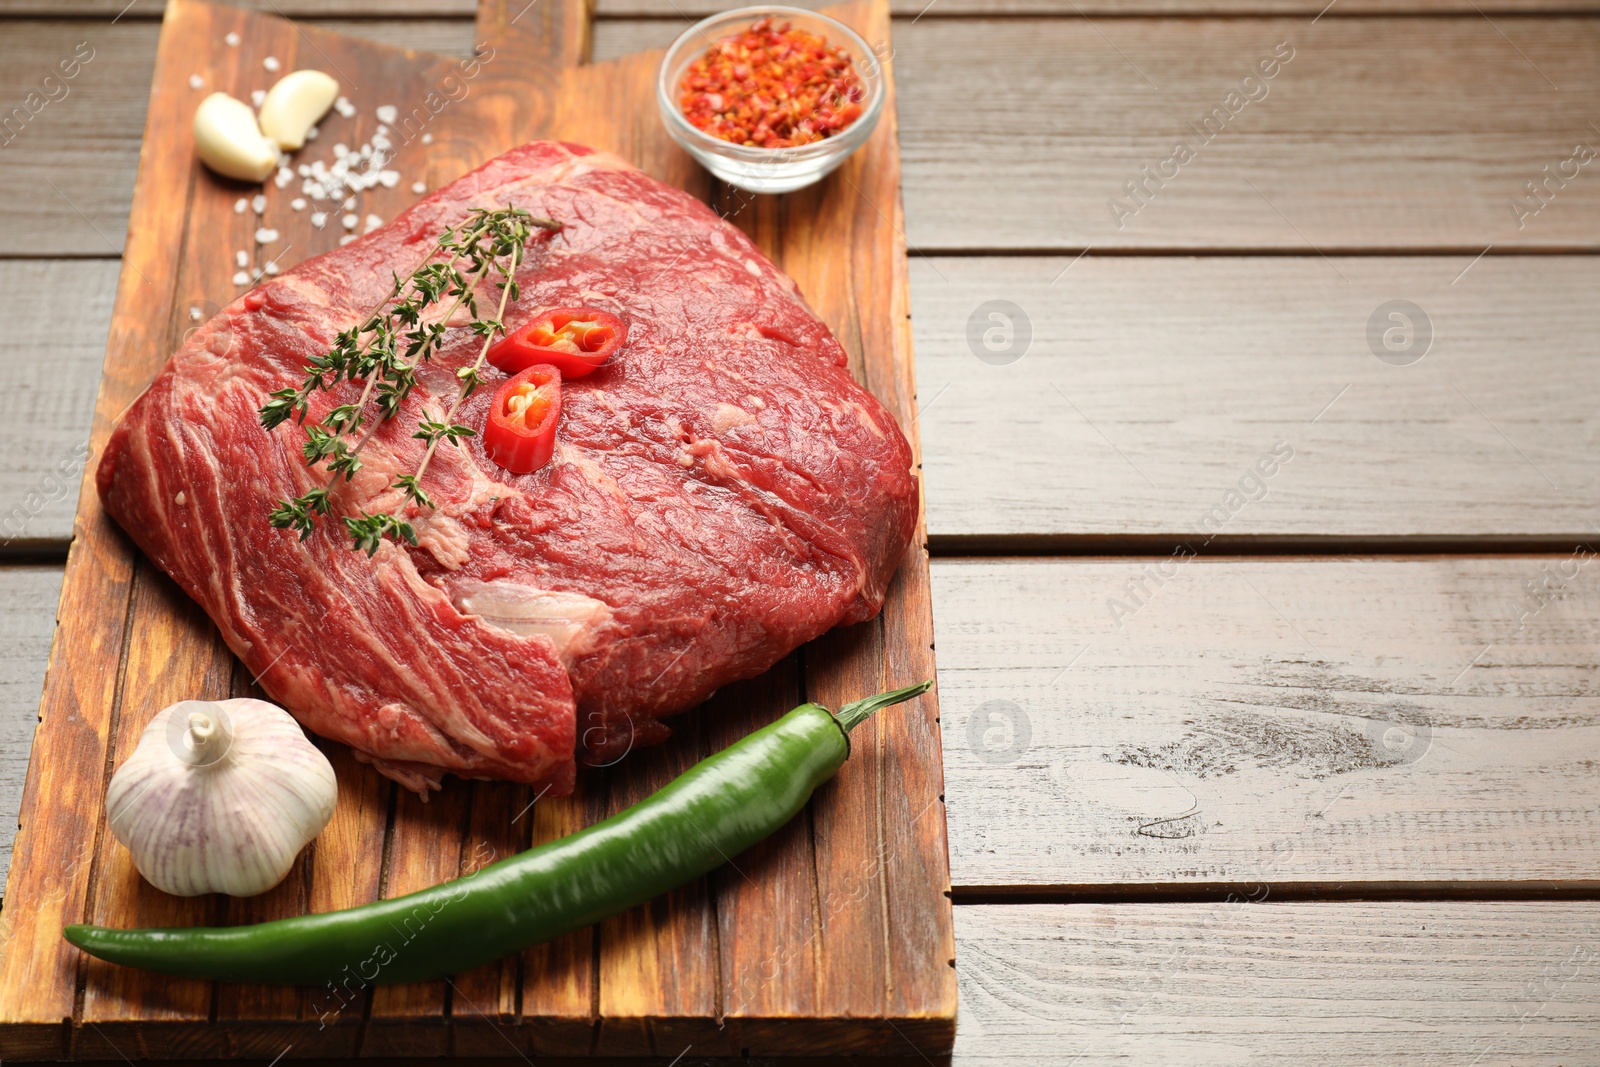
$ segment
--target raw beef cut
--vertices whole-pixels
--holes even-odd
[[[515,149],[435,193],[366,238],[302,264],[243,296],[194,333],[117,425],[100,462],[97,483],[108,513],[205,609],[259,683],[313,732],[347,743],[386,774],[425,794],[446,772],[571,788],[577,754],[608,758],[667,736],[658,718],[694,705],[728,682],[755,675],[829,627],[873,618],[914,530],[918,493],[908,443],[886,408],[852,379],[843,349],[786,278],[738,231],[697,201],[613,157],[579,146],[540,141]],[[304,363],[382,302],[393,280],[421,264],[440,231],[477,208],[512,205],[563,223],[562,231],[533,240],[506,323],[513,330],[547,306],[586,306],[615,313],[628,324],[627,346],[596,374],[566,382],[554,460],[531,475],[511,475],[486,458],[479,438],[439,450],[423,481],[438,510],[406,509],[420,546],[385,542],[373,558],[352,550],[337,516],[398,509],[393,477],[416,470],[423,443],[409,437],[425,408],[438,419],[455,391],[454,372],[478,353],[471,330],[455,327],[398,418],[385,422],[362,452],[366,466],[307,541],[267,525],[272,504],[325,482],[299,455],[306,432],[292,420],[268,433],[256,415],[271,391],[299,384]],[[480,429],[500,372],[488,369],[488,383],[456,418]],[[358,396],[358,383],[314,395],[308,423]]]

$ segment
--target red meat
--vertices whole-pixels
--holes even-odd
[[[205,609],[259,683],[313,732],[347,743],[394,779],[425,793],[447,772],[570,788],[578,753],[605,758],[667,736],[658,718],[695,705],[726,683],[760,673],[797,646],[836,625],[873,618],[914,529],[918,492],[907,441],[884,406],[851,378],[842,348],[784,275],[705,205],[612,157],[577,146],[539,141],[513,150],[435,193],[366,238],[302,264],[240,298],[191,336],[117,426],[97,469],[106,511]],[[415,470],[423,446],[409,436],[426,407],[437,418],[455,391],[454,371],[477,356],[470,330],[455,328],[398,417],[384,424],[364,449],[365,471],[335,492],[336,510],[306,542],[266,523],[272,503],[324,483],[299,456],[305,430],[291,421],[268,433],[256,416],[271,391],[300,383],[303,364],[382,301],[393,279],[422,263],[439,232],[473,209],[512,204],[563,223],[561,232],[533,242],[506,325],[513,330],[547,306],[589,306],[614,313],[628,324],[627,347],[595,374],[566,383],[554,460],[531,475],[512,475],[486,458],[479,438],[438,452],[423,481],[438,510],[406,510],[421,546],[384,544],[373,558],[351,550],[337,515],[397,509],[393,477]],[[462,408],[457,420],[479,428],[500,373],[489,369],[486,386]],[[316,397],[309,418],[356,398],[356,383]]]

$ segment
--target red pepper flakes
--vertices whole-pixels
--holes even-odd
[[[689,66],[681,85],[679,105],[690,123],[714,137],[747,147],[782,148],[812,143],[837,134],[861,116],[866,89],[847,52],[823,38],[767,16],[743,32],[720,40]]]

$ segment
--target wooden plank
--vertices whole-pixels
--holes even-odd
[[[10,294],[8,326],[0,341],[0,543],[10,550],[27,550],[51,543],[63,543],[70,537],[78,490],[85,464],[90,420],[109,326],[119,264],[111,261],[34,261],[0,261],[0,287]]]
[[[122,253],[139,146],[159,27],[152,23],[122,22],[112,26],[67,21],[8,23],[0,37],[0,114],[4,164],[0,170],[0,255],[31,255],[43,250],[56,254],[114,256]]]
[[[476,0],[238,0],[230,7],[304,20],[324,18],[376,19],[439,16],[456,16],[470,20],[476,9]],[[167,6],[165,0],[69,0],[55,4],[47,0],[0,0],[0,17],[33,17],[72,18],[118,17],[119,22],[159,20]]]
[[[1600,490],[1600,471],[1591,460],[1600,422],[1587,398],[1600,388],[1600,311],[1589,296],[1600,282],[1600,264],[1588,257],[1490,256],[1482,258],[1122,258],[912,259],[912,276],[931,535],[949,552],[1032,542],[1058,545],[1146,539],[1161,544],[1337,543],[1339,539],[1471,543],[1477,539],[1542,540],[1555,549],[1600,532],[1588,503]],[[1369,342],[1369,321],[1395,298],[1413,302],[1427,319],[1432,346],[1415,364],[1386,363],[1381,333]],[[1283,444],[1294,453],[1246,504],[1231,496],[1258,460]],[[996,299],[1011,322],[1009,349],[999,332],[984,340]],[[1389,357],[1402,362],[1423,352],[1420,317],[1410,350]]]
[[[1475,16],[1443,19],[1306,19],[1156,20],[1011,19],[987,23],[921,20],[897,36],[897,57],[903,78],[905,187],[909,242],[914,249],[1271,249],[1310,255],[1346,250],[1450,250],[1475,255],[1486,247],[1593,250],[1600,246],[1600,182],[1570,181],[1520,230],[1510,200],[1570,158],[1577,143],[1600,148],[1600,133],[1586,124],[1600,109],[1600,23],[1584,19],[1489,20]],[[1125,182],[1146,182],[1145,167],[1155,176],[1137,200],[1124,191]],[[1263,82],[1256,65],[1293,54]],[[1219,107],[1210,139],[1195,130]],[[1137,214],[1113,216],[1114,198]],[[1429,42],[1422,61],[1411,44]],[[1174,153],[1179,140],[1194,154]],[[1585,173],[1574,161],[1565,173]]]
[[[1475,5],[1466,0],[1404,0],[1400,3],[1386,3],[1382,0],[1343,0],[1332,6],[1320,0],[935,0],[894,0],[890,7],[897,18],[925,20],[964,16],[1054,16],[1063,18],[1157,16],[1236,16],[1295,15],[1334,18],[1360,14],[1383,15],[1436,14],[1489,15],[1552,12],[1592,12],[1598,10],[1592,0],[1491,0]],[[704,17],[728,9],[713,0],[600,0],[597,12],[609,19],[648,17],[679,20]],[[815,9],[825,5],[819,0],[793,0],[787,5]]]
[[[953,882],[960,889],[1131,887],[1241,883],[1397,887],[1416,894],[1445,887],[1561,886],[1595,888],[1600,861],[1600,820],[1593,803],[1592,765],[1600,756],[1600,696],[1594,687],[1593,635],[1600,623],[1600,564],[1587,546],[1559,555],[1369,559],[1230,558],[939,562],[933,572],[941,677],[951,741],[945,748]]]
[[[1318,15],[1327,6],[1315,0],[1047,0],[941,0],[932,6],[925,0],[894,0],[891,6],[894,16],[937,18],[959,15],[1133,16],[1138,15]],[[472,16],[474,0],[237,0],[238,7],[298,18],[370,18],[453,15]],[[1410,0],[1398,5],[1378,0],[1343,0],[1325,13],[1330,19],[1352,14],[1481,13],[1596,12],[1594,0],[1488,0],[1476,5],[1466,0]],[[127,9],[123,19],[157,18],[164,7],[163,0],[137,0],[131,9],[125,0],[77,0],[56,4],[46,0],[0,0],[0,17],[113,17]],[[597,15],[606,19],[645,17],[678,20],[703,17],[726,9],[709,0],[598,0]],[[827,6],[820,0],[792,0],[791,6],[815,9]]]
[[[1593,904],[1392,902],[1291,904],[1235,901],[1204,904],[957,907],[962,1013],[954,1065],[1041,1063],[1101,1064],[1291,1062],[1350,1065],[1424,1060],[1439,1064],[1510,1063],[1556,1067],[1590,1060],[1600,1016],[1600,982],[1595,965],[1600,933]]]
[[[0,571],[0,888],[5,883],[33,734],[37,723],[40,691],[55,621],[55,609],[61,586],[61,568],[53,566],[13,566]]]
[[[1493,21],[1474,14],[1464,18],[1182,19],[906,20],[895,45],[903,82],[902,127],[909,243],[928,250],[1274,250],[1305,254],[1382,250],[1481,252],[1484,248],[1589,251],[1600,247],[1600,184],[1578,180],[1587,169],[1570,160],[1577,143],[1600,148],[1600,135],[1585,124],[1600,108],[1600,22],[1543,16]],[[95,55],[59,103],[48,104],[16,137],[0,174],[0,206],[0,222],[0,255],[48,248],[103,256],[120,246],[143,106],[137,91],[154,51],[154,25],[124,21],[112,26],[67,22],[8,24],[0,57],[0,100],[23,100],[46,71],[33,57],[68,56],[92,26]],[[363,32],[460,52],[471,44],[471,23],[433,20],[411,27],[378,21],[350,24]],[[595,50],[602,58],[672,37],[679,22],[602,23]],[[1271,81],[1254,84],[1255,103],[1228,94],[1285,40],[1296,52]],[[1140,168],[1160,168],[1181,136],[1196,154],[1158,187]],[[1191,129],[1219,106],[1238,109],[1207,144]],[[1518,218],[1512,200],[1531,205],[1528,182],[1541,182],[1545,208]],[[1409,41],[1429,40],[1428,62],[1417,63]],[[1146,182],[1142,206],[1122,188],[1129,181]],[[1114,218],[1113,199],[1135,213]]]

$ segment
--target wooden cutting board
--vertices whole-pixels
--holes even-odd
[[[953,1040],[956,996],[937,704],[932,696],[888,710],[855,733],[856,755],[792,825],[714,874],[596,927],[452,979],[401,987],[323,989],[239,986],[152,976],[87,958],[61,940],[62,925],[81,921],[120,926],[248,922],[338,908],[412,891],[585,826],[646,795],[695,762],[808,698],[831,704],[933,676],[932,630],[923,533],[903,562],[880,620],[827,634],[756,679],[675,720],[672,742],[581,773],[574,797],[538,798],[519,785],[452,780],[426,805],[328,743],[341,785],[337,815],[279,888],[253,899],[167,897],[142,882],[102,819],[106,782],[154,711],[176,700],[256,692],[203,614],[139,553],[99,509],[92,463],[82,492],[0,928],[0,1058],[532,1055],[944,1054]],[[477,15],[481,58],[474,64],[388,48],[233,8],[170,0],[163,26],[122,274],[92,435],[96,456],[117,416],[148,383],[188,329],[237,297],[235,249],[287,265],[337,245],[338,210],[321,231],[289,203],[299,189],[268,186],[264,220],[234,202],[259,190],[218,180],[193,162],[190,117],[203,94],[219,88],[243,99],[273,82],[263,60],[332,72],[359,111],[353,119],[331,114],[301,159],[330,159],[333,141],[357,146],[373,137],[379,105],[396,106],[397,186],[366,191],[354,211],[390,219],[418,195],[528,138],[562,137],[616,152],[731,216],[791,276],[851,353],[855,371],[917,440],[894,97],[869,145],[818,187],[782,197],[754,197],[717,186],[666,138],[653,99],[659,52],[588,66],[589,13],[581,0],[485,2]],[[885,0],[868,0],[832,9],[888,58],[889,22]],[[279,241],[257,251],[252,235],[259,225],[279,230]]]

